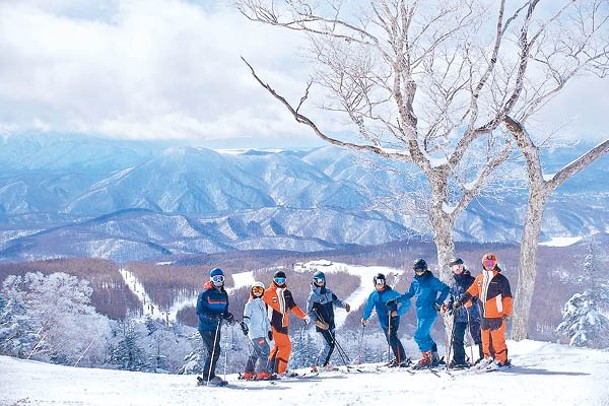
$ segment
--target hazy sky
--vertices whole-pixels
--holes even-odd
[[[239,57],[245,56],[273,86],[285,94],[299,97],[307,76],[307,68],[298,57],[298,38],[287,32],[251,23],[229,6],[231,0],[0,0],[0,134],[35,131],[91,133],[123,138],[169,138],[198,140],[202,145],[238,147],[247,146],[300,146],[323,145],[307,127],[300,125],[262,88],[253,79]],[[543,112],[539,121],[568,124],[568,131],[598,139],[607,137],[606,113],[609,109],[609,81],[580,80],[574,83]]]

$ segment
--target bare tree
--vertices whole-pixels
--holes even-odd
[[[537,268],[536,261],[539,239],[545,207],[550,196],[560,185],[586,167],[595,160],[609,151],[609,138],[586,153],[562,168],[547,179],[543,172],[540,150],[534,143],[523,125],[510,117],[505,117],[505,123],[514,136],[525,159],[527,167],[529,190],[528,204],[521,241],[521,247],[519,263],[519,282],[515,292],[514,313],[511,337],[516,340],[528,339],[528,328],[532,298],[537,274]]]
[[[330,0],[239,0],[237,4],[241,13],[251,20],[303,33],[310,41],[309,53],[316,69],[306,84],[301,98],[293,103],[262,79],[251,64],[244,59],[256,80],[291,113],[297,122],[310,127],[317,136],[332,144],[356,150],[370,151],[387,158],[413,163],[427,178],[430,197],[428,211],[442,279],[449,279],[448,262],[454,254],[453,225],[475,196],[488,184],[491,173],[510,156],[512,150],[511,137],[505,133],[507,117],[516,117],[524,122],[561,90],[581,70],[592,65],[602,66],[607,51],[592,52],[606,20],[599,15],[606,10],[607,0],[571,1],[543,1],[545,8],[539,11],[540,0],[523,1],[517,6],[505,0],[378,0],[369,2]],[[320,127],[321,119],[312,117],[318,110],[311,108],[315,90],[319,108],[351,124],[353,131],[331,132]],[[595,29],[587,39],[578,36],[580,48],[567,49],[569,35],[579,34],[578,22],[594,18]],[[566,58],[567,53],[579,61],[576,65]],[[579,11],[581,20],[574,19]]]
[[[522,96],[526,103],[504,116],[503,122],[514,138],[525,161],[528,177],[529,199],[521,240],[521,248],[519,264],[519,281],[515,294],[515,308],[512,329],[512,338],[518,340],[528,338],[528,327],[532,299],[537,272],[536,261],[539,239],[545,207],[551,194],[563,183],[609,151],[609,138],[550,176],[544,175],[539,147],[526,129],[526,121],[565,86],[576,75],[587,72],[604,79],[609,71],[609,36],[607,30],[609,22],[609,2],[605,0],[589,0],[585,1],[567,1],[543,24],[528,31],[522,31],[518,39],[520,52],[527,52],[530,56],[522,61],[526,70],[528,64],[533,64],[540,74],[533,87]],[[531,2],[526,13],[533,13],[540,0]]]

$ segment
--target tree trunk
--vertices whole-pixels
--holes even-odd
[[[438,271],[440,280],[446,283],[449,283],[451,279],[451,272],[448,265],[455,255],[455,249],[453,228],[454,222],[449,215],[444,213],[434,216],[432,221],[434,236],[434,240],[437,251]]]
[[[514,308],[511,337],[515,340],[522,340],[528,338],[528,323],[530,319],[530,313],[537,273],[536,266],[536,259],[538,248],[539,237],[541,232],[544,209],[546,203],[549,196],[547,193],[537,192],[536,195],[532,192],[529,197],[529,203],[525,220],[521,241],[521,250],[519,266],[519,275],[517,288],[514,294]],[[514,286],[513,280],[511,285]]]

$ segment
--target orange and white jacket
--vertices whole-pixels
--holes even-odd
[[[478,275],[467,290],[462,299],[462,303],[466,303],[472,298],[478,296],[482,309],[482,317],[487,318],[502,318],[511,316],[512,312],[512,295],[509,282],[506,277],[502,275],[499,267],[495,267],[492,271],[483,270],[482,274]]]
[[[285,284],[283,287],[278,287],[275,283],[271,282],[270,286],[265,291],[263,297],[263,301],[268,305],[269,317],[272,327],[278,332],[288,334],[289,316],[290,311],[303,320],[307,314],[295,303],[291,292]]]

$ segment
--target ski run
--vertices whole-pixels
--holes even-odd
[[[377,364],[363,364],[349,370],[338,364],[340,370],[335,372],[322,372],[317,376],[304,376],[275,381],[242,381],[236,373],[223,376],[229,384],[225,387],[197,386],[196,375],[168,375],[110,370],[67,367],[0,356],[0,405],[185,405],[230,405],[263,403],[267,405],[308,405],[316,404],[345,405],[439,405],[456,404],[529,405],[560,405],[599,406],[609,404],[609,352],[575,348],[556,344],[527,340],[520,342],[508,342],[513,367],[490,373],[476,373],[472,369],[445,371],[443,366],[434,370],[439,376],[427,370],[406,372],[407,368],[387,368]],[[305,369],[295,371],[302,374],[311,374]]]

